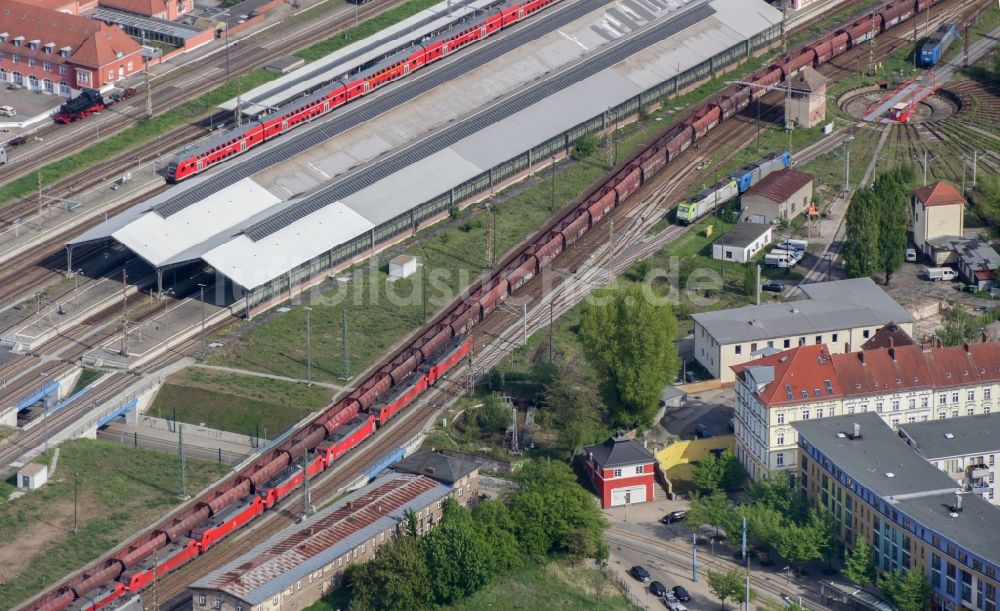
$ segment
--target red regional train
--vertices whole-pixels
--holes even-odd
[[[288,103],[240,128],[235,128],[184,149],[168,165],[166,174],[168,182],[178,182],[284,133],[303,123],[325,114],[392,81],[396,80],[470,44],[474,43],[518,22],[559,0],[512,0],[497,7],[474,22],[468,22],[429,39],[423,40],[372,65],[357,71],[305,97]]]
[[[204,495],[198,502],[158,527],[141,536],[106,559],[85,569],[27,607],[33,610],[98,609],[129,593],[150,585],[152,579],[178,567],[292,493],[301,477],[321,472],[377,430],[462,359],[470,350],[469,330],[479,322],[663,168],[721,122],[763,94],[746,85],[733,85],[699,108],[625,163],[612,177],[544,231],[505,266],[349,394],[232,479]],[[757,84],[774,84],[806,65],[819,65],[854,45],[870,39],[872,30],[881,31],[940,0],[894,0],[868,15],[754,73],[749,79]]]

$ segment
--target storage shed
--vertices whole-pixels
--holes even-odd
[[[46,465],[35,463],[30,463],[19,469],[17,476],[17,488],[25,490],[34,490],[39,488],[47,482],[48,468]]]
[[[395,278],[405,278],[416,272],[417,268],[417,259],[409,255],[400,255],[390,260],[389,267],[389,276]]]
[[[747,262],[768,244],[772,241],[772,226],[767,224],[751,223],[738,223],[713,243],[713,259],[743,263]]]
[[[790,168],[771,173],[744,193],[741,199],[743,211],[742,220],[755,223],[778,223],[783,220],[789,220],[808,209],[813,195],[813,178],[809,174]]]

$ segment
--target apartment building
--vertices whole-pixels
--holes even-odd
[[[796,422],[799,482],[812,505],[825,507],[835,518],[839,542],[852,549],[860,539],[870,544],[878,572],[920,570],[931,586],[933,611],[969,609],[996,611],[1000,564],[1000,510],[975,494],[964,494],[955,481],[918,455],[875,412]]]
[[[766,354],[799,346],[826,344],[831,353],[855,351],[881,327],[893,322],[907,334],[912,334],[914,318],[868,277],[801,285],[805,299],[694,314],[694,357],[714,377],[725,383],[733,382],[735,377],[731,367]]]
[[[966,493],[977,494],[993,504],[1000,504],[1000,499],[995,493],[996,464],[1000,451],[1000,411],[961,418],[938,420],[901,425],[899,434],[917,453],[954,480]]]
[[[767,356],[733,367],[736,378],[736,412],[735,419],[736,455],[752,477],[766,477],[774,470],[795,470],[797,453],[793,423],[815,419],[874,412],[894,429],[907,424],[964,417],[990,413],[1000,392],[1000,343],[977,343],[951,347],[920,345],[895,346],[833,355],[826,345],[807,345]]]

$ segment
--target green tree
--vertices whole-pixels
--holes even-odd
[[[515,526],[507,507],[502,501],[486,499],[477,503],[471,514],[476,525],[485,539],[490,542],[493,553],[494,566],[499,573],[509,571],[523,564],[524,558],[518,541],[514,534]]]
[[[663,387],[674,378],[681,364],[676,343],[677,323],[670,305],[665,302],[654,302],[654,298],[641,285],[631,285],[625,289],[598,291],[596,300],[588,302],[583,308],[579,333],[588,359],[610,380],[625,413],[616,413],[616,420],[625,425],[651,425],[656,412]]]
[[[757,289],[757,265],[752,263],[747,263],[745,266],[744,274],[742,283],[744,292],[748,297],[755,297]]]
[[[804,524],[808,518],[808,507],[803,495],[796,491],[788,474],[784,471],[775,472],[769,479],[750,480],[747,491],[753,503],[761,503],[775,510],[781,515],[799,524]]]
[[[747,482],[748,474],[734,453],[730,449],[725,449],[718,460],[722,465],[722,475],[720,483],[722,488],[727,491],[733,491],[741,488]]]
[[[810,515],[809,526],[815,531],[818,545],[823,558],[827,560],[830,569],[837,554],[837,524],[833,515],[829,510],[824,507],[820,506],[820,508],[811,512]]]
[[[567,368],[549,382],[542,391],[546,407],[542,412],[543,420],[547,427],[555,430],[560,446],[565,447],[573,457],[587,445],[596,442],[602,431],[602,422],[605,416],[605,408],[597,391],[596,384],[577,368]]]
[[[479,408],[477,420],[481,428],[493,432],[504,431],[511,424],[512,416],[511,408],[503,396],[493,393],[486,398],[482,407]]]
[[[709,453],[697,462],[692,474],[692,485],[701,493],[710,493],[722,488],[721,484],[723,475],[724,466],[714,453]]]
[[[779,554],[792,563],[796,565],[798,571],[802,565],[814,559],[822,558],[821,534],[811,523],[804,526],[789,523],[783,528],[778,538],[776,548]]]
[[[463,434],[466,442],[471,442],[480,438],[481,431],[478,420],[478,414],[477,410],[471,409],[466,409],[464,413],[463,426]]]
[[[453,507],[432,531],[419,540],[430,577],[430,591],[437,604],[447,604],[476,592],[489,583],[494,574],[493,551],[490,544],[470,518],[468,510],[462,507]]]
[[[872,550],[869,544],[865,538],[859,536],[856,540],[854,546],[846,556],[842,572],[844,576],[852,582],[858,585],[868,585],[874,583],[876,574]]]
[[[736,599],[744,588],[743,576],[737,568],[726,572],[709,570],[707,576],[707,584],[714,595],[720,600],[723,611],[726,607],[725,602],[728,599]]]
[[[431,608],[430,589],[431,578],[418,539],[406,535],[380,547],[377,555],[371,561],[349,566],[346,578],[350,594],[350,608],[363,611],[383,609],[405,611]]]
[[[519,488],[509,495],[508,502],[511,518],[515,526],[515,534],[525,553],[529,556],[539,558],[549,553],[565,553],[576,554],[593,552],[600,557],[605,551],[602,541],[607,524],[589,492],[577,483],[575,476],[568,466],[560,462],[542,461],[527,464],[518,474]]]
[[[843,257],[846,271],[850,277],[870,277],[878,269],[880,261],[879,252],[880,225],[881,218],[880,207],[871,189],[859,188],[853,195],[848,208],[845,220],[845,237],[841,252]]]
[[[930,587],[919,566],[907,571],[895,571],[885,574],[878,582],[878,587],[895,605],[899,611],[923,611],[929,604],[931,591]]]
[[[740,505],[739,515],[746,518],[748,538],[753,546],[765,552],[770,560],[771,553],[777,549],[779,540],[785,525],[785,519],[779,511],[762,502]]]
[[[704,525],[709,525],[715,527],[717,536],[722,528],[731,529],[736,523],[736,512],[732,503],[725,493],[719,490],[707,495],[692,494],[689,506],[683,521],[694,530]]]
[[[879,257],[879,267],[884,274],[885,284],[889,284],[892,274],[902,266],[907,240],[907,221],[908,217],[907,190],[900,177],[896,172],[879,174],[874,184],[874,197],[880,208],[879,237],[878,243]]]

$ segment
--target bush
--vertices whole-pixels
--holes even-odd
[[[593,134],[588,133],[579,138],[574,145],[571,155],[574,159],[580,160],[588,157],[592,155],[596,152],[598,143],[597,137]]]

